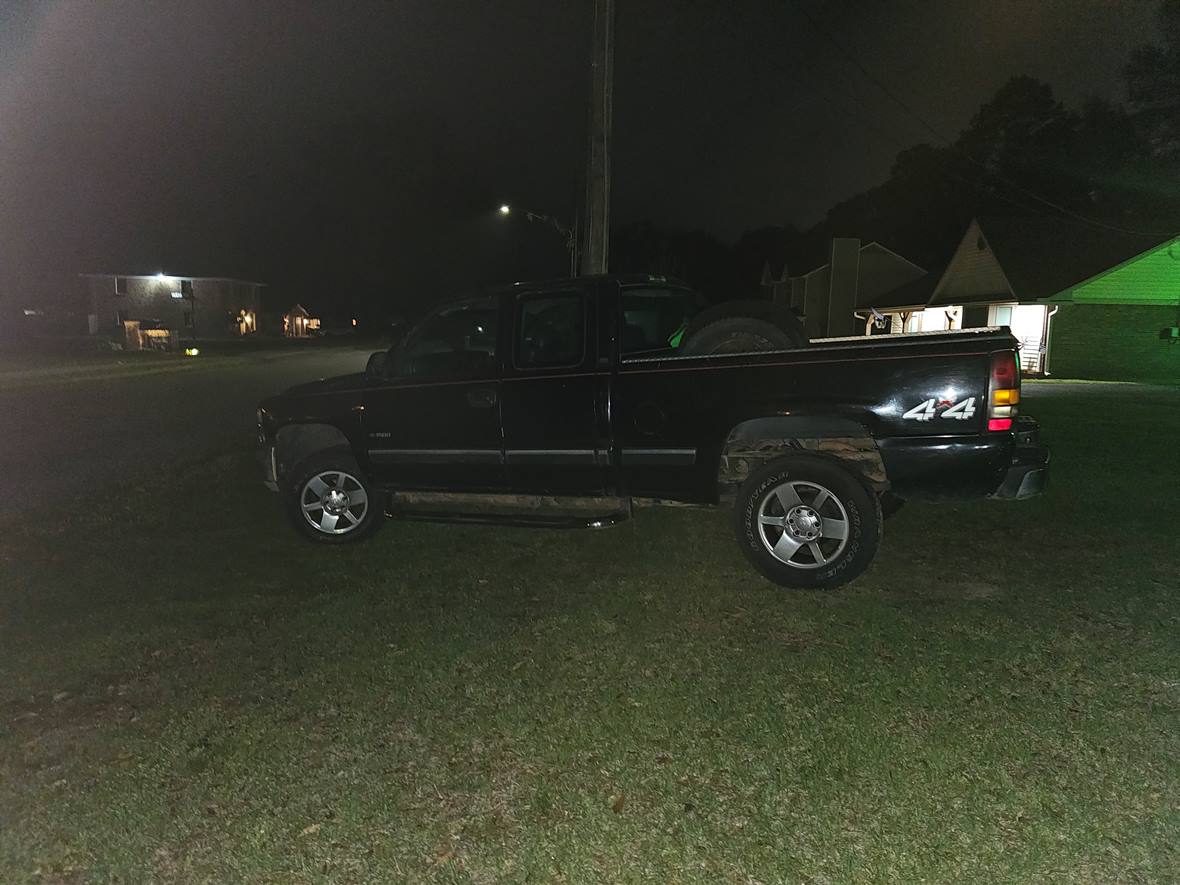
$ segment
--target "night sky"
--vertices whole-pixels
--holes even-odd
[[[1,0],[0,19],[0,297],[37,303],[68,289],[81,271],[232,275],[269,282],[280,301],[426,303],[453,289],[500,280],[562,273],[566,258],[556,234],[494,215],[502,200],[572,219],[581,193],[590,24],[590,0],[331,2],[190,0],[155,3],[70,2],[25,4]],[[743,229],[786,223],[809,226],[834,202],[883,180],[898,149],[931,137],[816,33],[792,2],[617,0],[613,221],[645,220],[735,238]],[[1121,69],[1132,47],[1153,39],[1156,2],[1140,0],[806,0],[808,12],[939,130],[954,135],[1005,79],[1022,72],[1047,80],[1071,106],[1090,93],[1121,100]]]

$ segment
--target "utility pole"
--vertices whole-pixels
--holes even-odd
[[[612,119],[614,0],[594,0],[594,36],[591,63],[591,96],[589,110],[588,155],[587,162],[584,240],[581,252],[581,270],[583,274],[598,274],[607,272],[608,262],[610,192],[610,139]]]

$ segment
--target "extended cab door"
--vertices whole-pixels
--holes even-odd
[[[512,323],[511,349],[506,353],[501,393],[507,472],[512,490],[523,493],[596,495],[604,493],[608,459],[608,437],[605,425],[606,392],[610,377],[609,364],[597,366],[595,347],[597,319],[593,282],[572,280],[559,286],[513,292],[505,306],[504,321]]]
[[[369,466],[374,479],[384,486],[406,489],[474,491],[503,490],[506,481],[502,442],[500,408],[500,296],[487,296],[441,307],[410,332],[385,378],[373,383],[366,393],[363,418]]]
[[[620,365],[612,392],[612,426],[623,482],[629,494],[681,500],[705,500],[712,490],[703,486],[700,413],[716,404],[719,393],[714,379],[680,371],[658,371],[651,362],[676,355],[687,324],[704,306],[700,294],[678,285],[654,282],[625,285],[620,289],[618,317]]]

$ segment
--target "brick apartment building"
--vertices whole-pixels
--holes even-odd
[[[126,321],[136,321],[143,327],[173,330],[182,338],[233,338],[258,332],[261,318],[261,283],[227,278],[174,276],[161,274],[149,275],[83,274],[88,314],[88,328],[91,335],[117,335]]]

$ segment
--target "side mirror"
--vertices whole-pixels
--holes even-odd
[[[388,360],[388,356],[387,351],[378,351],[371,354],[367,362],[365,372],[366,375],[373,378],[382,378],[385,376]]]

